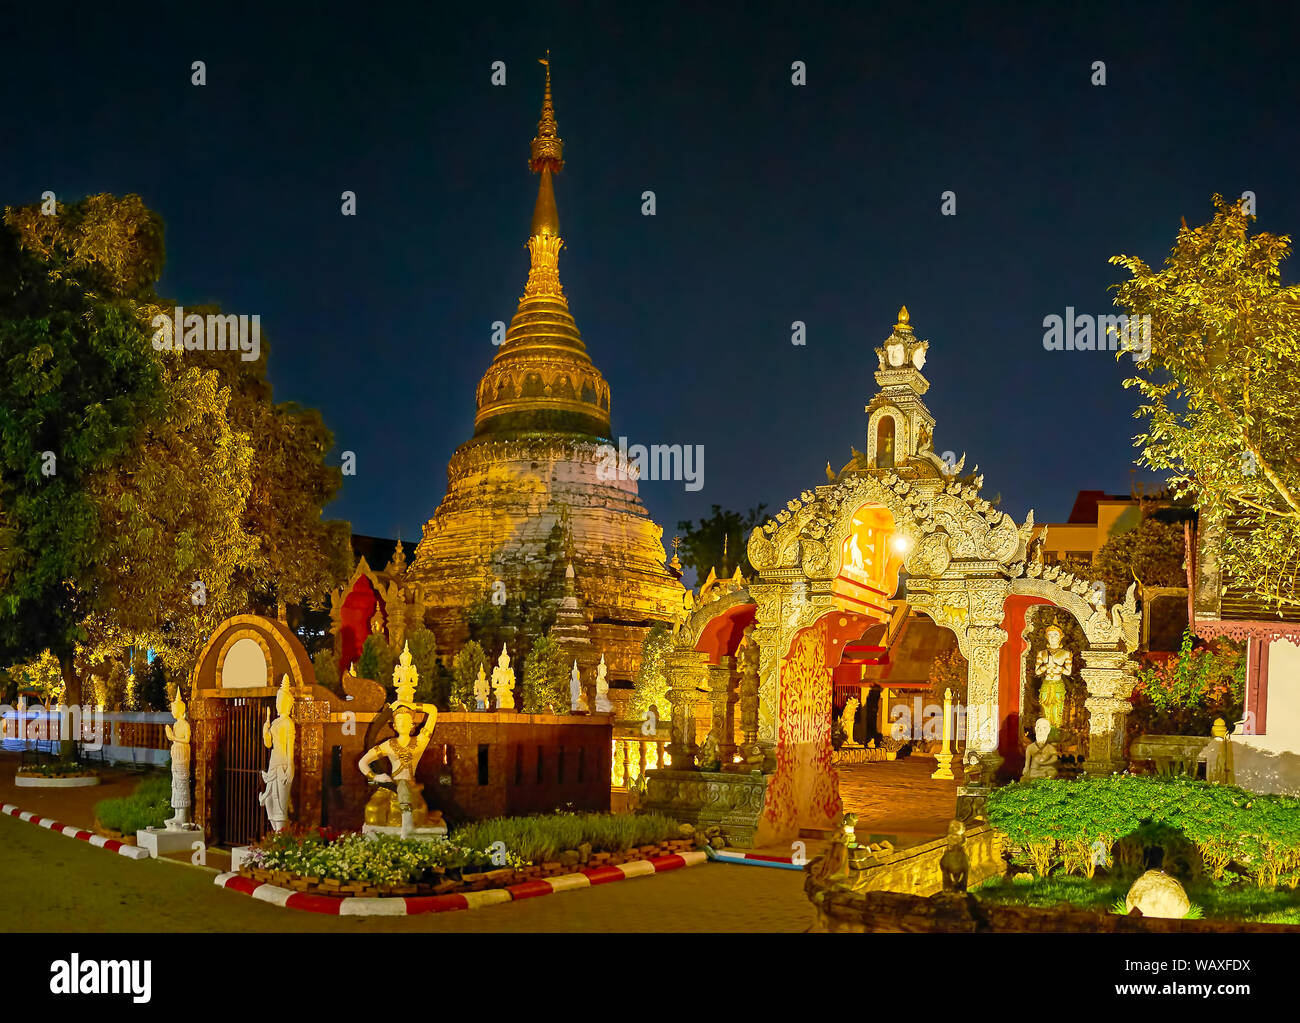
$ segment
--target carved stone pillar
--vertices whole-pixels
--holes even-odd
[[[298,785],[296,822],[314,828],[322,823],[323,741],[324,725],[330,720],[330,702],[314,700],[309,696],[295,698],[292,714],[298,734],[296,778]]]
[[[751,751],[758,763],[751,763],[751,767],[760,765],[766,773],[774,768],[778,732],[780,661],[780,648],[784,635],[782,627],[782,602],[789,599],[788,588],[782,584],[767,584],[751,582],[750,591],[758,606],[753,635],[759,650],[757,724],[757,750]]]
[[[738,699],[737,680],[733,657],[723,655],[717,664],[711,664],[704,667],[709,691],[709,700],[712,712],[710,728],[711,745],[717,752],[720,770],[734,766],[736,750],[734,739],[735,732],[734,707]]]
[[[673,770],[696,770],[699,748],[695,740],[695,708],[700,696],[698,690],[703,674],[702,653],[689,649],[672,651],[668,658],[668,675],[669,689],[667,695],[671,710],[670,724],[671,740],[667,747]]]
[[[1087,774],[1104,776],[1127,769],[1124,745],[1128,714],[1133,707],[1129,700],[1134,686],[1136,665],[1122,648],[1093,648],[1081,652],[1085,665],[1079,670],[1089,694],[1084,704],[1089,714],[1089,741],[1085,769]]]
[[[755,625],[751,623],[744,631],[744,643],[739,652],[739,699],[742,733],[742,746],[741,751],[746,769],[761,768],[765,757],[765,751],[759,741],[760,669],[760,656]]]

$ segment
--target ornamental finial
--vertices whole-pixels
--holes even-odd
[[[904,304],[900,309],[898,315],[898,321],[895,326],[898,327],[906,327],[910,325],[910,317],[906,306]]]
[[[546,56],[538,61],[545,67],[545,86],[542,110],[535,138],[531,141],[531,155],[530,166],[534,173],[539,173],[545,168],[556,174],[563,168],[563,143],[559,136],[552,100],[549,49]]]

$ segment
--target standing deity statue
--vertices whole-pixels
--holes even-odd
[[[1054,728],[1061,728],[1064,717],[1066,690],[1065,677],[1071,673],[1073,660],[1071,652],[1061,647],[1063,630],[1054,624],[1048,627],[1045,634],[1048,648],[1039,652],[1036,659],[1035,676],[1044,678],[1039,689],[1039,701],[1041,712]]]
[[[496,699],[496,710],[513,710],[515,706],[513,691],[515,680],[515,674],[510,665],[510,660],[504,642],[497,666],[493,669],[491,683]]]
[[[607,668],[603,652],[598,666],[595,687],[595,713],[610,713],[614,710],[613,705],[609,698],[609,684],[606,677]]]
[[[589,709],[586,702],[582,687],[579,668],[576,658],[573,663],[570,679],[570,692],[571,712],[579,714],[587,714]]]
[[[190,826],[189,813],[191,804],[190,791],[191,726],[186,717],[186,707],[178,687],[171,708],[175,720],[172,725],[165,726],[165,734],[170,743],[172,787],[171,792],[171,804],[175,815],[165,822],[168,830],[182,830]]]
[[[259,796],[259,802],[264,806],[272,829],[279,832],[288,821],[291,809],[291,789],[294,773],[295,726],[291,716],[294,700],[287,673],[285,674],[275,697],[277,716],[273,722],[268,707],[263,728],[264,745],[272,751],[268,769],[262,773],[265,789]]]
[[[382,636],[384,628],[383,621],[383,614],[381,608],[377,607],[374,613],[370,620],[369,627],[371,633]]]
[[[477,677],[473,684],[473,693],[475,700],[475,711],[489,711],[490,687],[483,666],[480,666]]]

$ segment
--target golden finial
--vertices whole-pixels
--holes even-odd
[[[546,57],[538,60],[546,68],[544,95],[541,116],[538,123],[537,134],[531,143],[531,154],[530,167],[535,173],[539,173],[545,168],[556,174],[563,168],[563,143],[558,134],[558,127],[555,117],[551,88],[549,49]]]
[[[910,317],[906,306],[904,304],[900,309],[898,315],[898,322],[894,325],[897,327],[906,327],[910,326]]]

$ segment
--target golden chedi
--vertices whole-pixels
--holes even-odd
[[[639,497],[635,478],[611,478],[600,448],[610,443],[610,389],[589,357],[559,280],[558,257],[562,246],[553,180],[564,164],[552,101],[549,62],[547,68],[542,114],[531,147],[530,167],[540,178],[529,240],[530,266],[525,289],[504,340],[478,386],[474,434],[449,460],[447,494],[424,530],[409,574],[427,593],[428,620],[444,653],[451,657],[469,637],[466,610],[481,601],[522,602],[525,607],[557,606],[564,595],[566,566],[571,562],[576,595],[589,625],[588,639],[594,659],[604,652],[613,678],[630,679],[636,674],[643,637],[656,621],[670,621],[683,589],[665,566],[661,528],[652,521]]]

